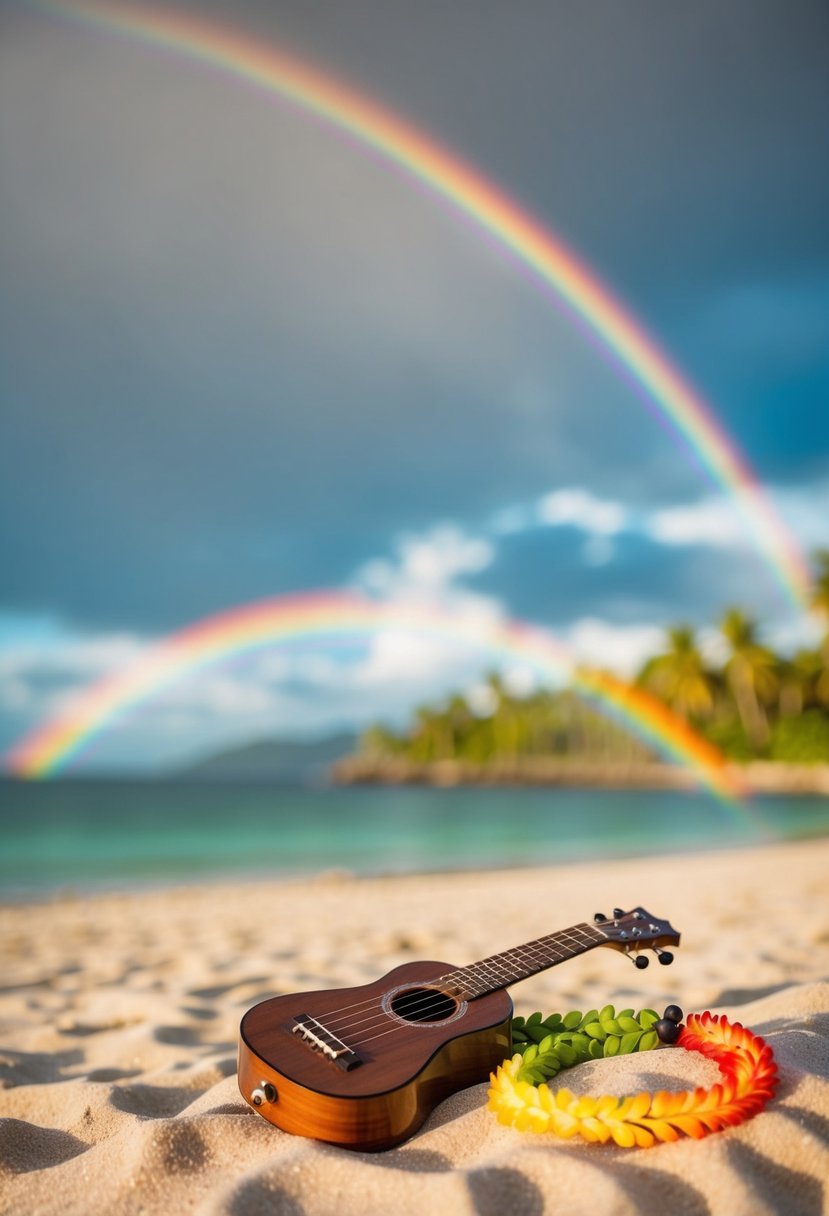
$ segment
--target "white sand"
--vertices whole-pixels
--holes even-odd
[[[0,909],[0,1210],[11,1213],[134,1213],[321,1214],[527,1213],[687,1216],[781,1213],[806,1216],[827,1210],[829,1167],[829,984],[829,866],[829,840],[748,851],[464,875],[361,880],[330,875],[309,882],[267,883],[59,901]],[[684,936],[674,966],[638,972],[616,952],[599,949],[512,988],[517,1011],[679,1003],[687,1011],[711,1008],[743,1021],[771,1042],[782,1073],[778,1096],[766,1112],[735,1130],[632,1152],[523,1134],[499,1125],[485,1108],[487,1085],[476,1086],[442,1104],[412,1141],[384,1154],[353,1153],[283,1134],[248,1109],[235,1086],[236,1039],[240,1017],[251,1004],[279,992],[368,981],[406,960],[435,957],[459,965],[622,905],[640,904],[674,923]],[[623,1092],[712,1082],[714,1066],[687,1052],[666,1050],[585,1065],[564,1074],[568,1087],[585,1092]]]

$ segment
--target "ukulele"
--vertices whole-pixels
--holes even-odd
[[[418,1129],[435,1106],[457,1090],[482,1082],[511,1052],[512,1003],[505,987],[598,946],[610,946],[629,956],[638,968],[650,961],[642,948],[654,949],[663,965],[674,958],[663,946],[679,944],[679,933],[639,906],[628,913],[616,908],[611,919],[597,913],[592,924],[581,923],[458,969],[435,961],[405,963],[372,984],[278,996],[257,1004],[244,1015],[240,1028],[238,1079],[243,1098],[266,1119],[283,1130],[355,1150],[386,1150],[406,1140]]]

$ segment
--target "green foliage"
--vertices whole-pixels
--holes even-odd
[[[771,759],[793,763],[829,763],[829,715],[818,709],[809,709],[797,717],[782,718],[776,723],[772,736],[769,753]]]
[[[570,690],[557,692],[539,691],[526,698],[510,695],[493,676],[488,683],[494,711],[486,716],[475,714],[463,698],[453,695],[443,707],[416,709],[411,725],[399,735],[378,725],[366,731],[361,741],[361,753],[375,759],[402,757],[422,763],[453,759],[477,765],[505,761],[519,761],[526,757],[593,759],[622,763],[641,763],[654,758],[650,749],[617,723],[598,712]]]
[[[728,758],[740,762],[750,761],[755,756],[742,722],[737,717],[727,717],[708,724],[703,731],[706,738],[712,743]]]
[[[600,1011],[593,1009],[584,1014],[579,1011],[572,1011],[563,1016],[555,1012],[543,1018],[539,1011],[526,1018],[515,1017],[512,1024],[513,1050],[522,1054],[522,1063],[518,1078],[536,1085],[555,1077],[561,1070],[589,1060],[649,1050],[658,1045],[658,1037],[652,1027],[660,1017],[654,1010],[645,1009],[635,1016],[632,1008],[622,1010],[617,1014],[612,1005],[607,1005]]]

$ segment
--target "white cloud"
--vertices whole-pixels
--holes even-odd
[[[101,635],[97,637],[61,633],[39,642],[25,641],[0,651],[0,673],[6,676],[37,677],[41,679],[66,679],[82,683],[116,669],[135,658],[147,643],[137,635],[122,633]]]
[[[669,546],[705,545],[720,548],[752,548],[754,525],[742,517],[733,500],[723,494],[705,496],[694,502],[661,508],[650,513],[641,522],[641,530],[653,540]],[[761,492],[771,503],[794,539],[804,551],[829,544],[829,479],[801,487],[764,487]]]
[[[455,622],[460,637],[467,626],[470,637],[485,635],[488,626],[504,617],[502,605],[496,598],[471,591],[463,585],[463,577],[486,569],[495,557],[494,545],[486,538],[465,533],[457,524],[443,523],[423,534],[402,536],[397,543],[394,558],[372,560],[357,571],[354,584],[389,605],[392,622],[396,605],[404,615],[408,606],[434,606]],[[366,656],[339,676],[350,687],[371,695],[378,714],[397,718],[419,700],[433,700],[454,688],[465,687],[476,679],[487,658],[480,646],[466,646],[436,633],[417,633],[392,626],[368,639]]]
[[[607,537],[617,534],[627,526],[628,513],[624,505],[614,500],[602,499],[581,488],[566,488],[551,492],[539,499],[536,508],[537,519],[542,523],[549,526],[569,525],[594,535]]]
[[[215,672],[188,679],[172,687],[164,696],[165,703],[184,711],[196,711],[200,714],[215,714],[220,716],[249,717],[274,714],[280,708],[278,699],[269,688],[242,675]]]
[[[734,499],[725,493],[710,494],[690,502],[677,503],[647,511],[630,507],[616,500],[600,498],[582,487],[568,487],[546,494],[533,504],[515,503],[494,514],[489,523],[488,534],[493,537],[504,537],[542,526],[571,526],[588,535],[583,548],[584,562],[594,566],[606,564],[615,554],[614,539],[624,532],[645,536],[655,543],[669,547],[703,547],[751,551],[755,546],[756,526],[748,516],[744,517]],[[760,490],[788,529],[794,541],[804,551],[829,545],[829,479],[822,479],[805,486],[790,487],[766,486]]]
[[[466,690],[466,699],[473,713],[479,718],[487,718],[493,716],[498,704],[498,699],[494,689],[487,684],[480,682],[476,682]]]
[[[524,665],[510,665],[503,673],[504,685],[509,693],[520,698],[529,696],[538,686],[538,675],[531,667]]]
[[[67,710],[76,696],[89,685],[135,660],[146,644],[138,635],[124,633],[104,634],[97,637],[72,634],[55,627],[39,639],[27,638],[15,645],[8,643],[0,652],[0,704],[12,718],[20,720],[22,728],[50,718]]]
[[[411,683],[428,687],[458,665],[457,648],[447,641],[438,638],[413,636],[411,633],[390,628],[371,639],[367,659],[354,668],[352,679],[355,684],[380,688],[393,684],[398,685]]]
[[[814,649],[819,645],[825,634],[825,623],[813,615],[809,616],[804,616],[779,623],[766,631],[765,637],[772,649],[779,653],[792,654],[801,649]]]
[[[622,676],[628,677],[633,675],[650,655],[657,653],[664,643],[664,630],[654,625],[617,625],[595,618],[582,618],[574,623],[564,634],[564,638],[579,663],[590,666],[608,668]]]
[[[773,499],[784,521],[805,549],[829,547],[829,478],[806,487],[787,487],[773,491]]]
[[[731,503],[719,496],[702,499],[694,503],[662,508],[653,512],[645,518],[643,530],[652,539],[669,546],[683,546],[700,544],[711,545],[719,548],[745,545],[747,538],[746,527]]]
[[[42,645],[28,643],[0,652],[0,705],[20,723],[21,734],[28,727],[70,711],[76,698],[102,678],[136,664],[157,639],[125,634],[103,634],[96,638],[64,632],[52,636]],[[199,671],[167,687],[154,701],[153,713],[145,717],[140,709],[121,723],[113,723],[112,734],[134,733],[156,742],[162,754],[177,737],[197,736],[205,725],[215,721],[231,725],[265,723],[281,712],[283,698],[248,672]],[[105,754],[105,743],[98,749]]]
[[[405,535],[398,540],[396,560],[374,559],[357,571],[355,581],[361,588],[385,598],[406,599],[436,599],[456,590],[453,585],[461,575],[477,573],[488,567],[494,559],[495,549],[488,539],[467,535],[457,525],[444,523],[421,535]]]

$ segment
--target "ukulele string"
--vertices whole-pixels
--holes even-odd
[[[366,1038],[360,1039],[348,1045],[354,1050],[364,1047],[369,1043],[385,1036],[399,1030],[405,1029],[407,1025],[414,1024],[421,1024],[430,1020],[422,1016],[409,1020],[403,1020],[388,1028]],[[587,943],[580,943],[580,949],[577,953],[589,948],[600,943],[596,941],[590,941]],[[512,982],[508,980],[502,983],[499,983],[498,987],[505,987],[507,983]],[[385,1024],[382,1017],[374,1026]],[[438,993],[438,997],[447,995],[448,994]],[[555,962],[564,961],[564,958],[555,960]],[[555,965],[547,962],[543,966]],[[368,1027],[365,1029],[374,1029],[374,1027]],[[433,1004],[438,1004],[436,1000]],[[420,1010],[421,1014],[425,1011]],[[573,954],[568,957],[574,957]],[[429,1005],[427,1009],[432,1007]],[[490,989],[492,992],[494,989]],[[385,1016],[388,1017],[387,1013]]]
[[[375,997],[332,1011],[333,1014],[350,1013],[348,1017],[341,1017],[332,1022],[330,1016],[326,1018],[326,1027],[333,1032],[336,1028],[351,1031],[380,1014],[380,1020],[375,1024],[382,1024],[386,1012],[376,1004]],[[519,962],[522,968],[528,963],[540,963],[545,968],[574,956],[568,951],[552,961],[549,957],[550,942],[544,938],[515,948],[492,958]],[[451,998],[453,994],[433,989],[409,1004],[409,1010],[422,1013],[437,1007],[447,996]],[[450,981],[460,973],[482,967],[488,959],[431,980],[420,980],[421,985],[437,985]],[[523,977],[512,975],[506,976],[500,975],[490,967],[490,978],[496,981],[492,989],[503,987]],[[599,944],[595,939],[589,938],[586,942],[573,937],[572,931],[565,931],[555,935],[557,939],[572,938],[579,951],[588,946]],[[355,1018],[353,1012],[362,1006],[371,1006],[364,1017]],[[419,986],[413,982],[412,990]],[[420,1018],[412,1020],[421,1021],[426,1019]],[[583,936],[583,930],[576,930]]]
[[[407,1003],[407,1014],[415,1012],[422,1014],[437,1008],[446,1000],[471,999],[484,993],[467,996],[447,990],[449,985],[457,983],[457,971],[433,979],[417,981],[409,991],[414,992],[421,986],[426,989],[420,997]],[[353,1032],[357,1027],[372,1029],[364,1025],[379,1015],[381,1024],[384,1017],[388,1016],[387,1011],[374,1000],[369,1002],[372,1007],[361,1017],[349,1016],[332,1020],[328,1016],[325,1021],[326,1028],[337,1033]],[[494,979],[493,990],[515,982],[524,976],[511,974],[507,976],[491,973],[488,978]],[[522,971],[529,964],[541,963],[545,966],[553,965],[548,957],[539,955],[526,955],[521,959]],[[409,1020],[417,1021],[428,1020],[422,1017]],[[552,962],[564,961],[563,957]],[[400,995],[405,997],[405,988]]]
[[[370,999],[332,1012],[339,1013],[367,1004],[374,1007],[367,1011],[365,1016],[356,1018],[352,1015],[333,1022],[327,1017],[324,1025],[333,1033],[350,1033],[360,1027],[361,1034],[378,1026],[384,1025],[389,1016],[387,1011]],[[415,1024],[430,1020],[428,1015],[439,1007],[447,999],[457,999],[457,995],[435,987],[407,1005],[407,1014],[415,1014],[419,1016],[404,1018],[401,1023],[390,1029],[402,1029],[408,1022]],[[524,946],[514,948],[494,958],[516,961],[506,956],[514,955],[524,968],[527,962],[540,963],[545,968],[573,956],[568,953],[563,954],[560,958],[549,960],[549,945],[544,946],[528,943]],[[491,991],[504,987],[522,977],[511,975],[507,976],[499,975],[490,967],[490,977],[496,981]],[[420,981],[424,986],[431,985],[435,986],[451,980],[455,972],[429,980]],[[589,939],[588,944],[575,938],[575,944],[582,950],[587,944],[594,945],[599,943]],[[352,1045],[358,1046],[378,1036],[371,1036]],[[472,970],[476,967],[482,967],[480,963],[458,971]],[[558,934],[559,939],[566,934]],[[415,991],[417,985],[412,985]],[[571,937],[569,932],[565,935]]]
[[[583,929],[575,928],[558,932],[511,949],[492,957],[456,970],[431,980],[422,980],[411,984],[412,988],[422,985],[434,985],[451,981],[453,977],[466,972],[471,972],[490,963],[496,959],[516,960],[522,965],[528,961],[532,963],[541,962],[545,968],[573,956],[571,942],[575,944],[577,953],[586,948],[603,943],[606,939],[603,934],[600,938],[587,937],[586,941],[574,936],[577,932],[582,938],[586,936]],[[336,1016],[349,1013],[362,1007],[375,1005],[375,998],[367,998],[330,1011],[326,1024],[332,1026],[348,1023],[349,1019]],[[556,944],[566,944],[569,948],[561,957],[551,961],[547,956],[551,947],[551,938],[556,938]],[[513,982],[522,977],[518,976],[502,980],[503,985]],[[333,1016],[336,1020],[331,1022]]]
[[[350,1046],[354,1049],[362,1048],[367,1044],[394,1032],[404,1029],[409,1025],[414,1024],[421,1024],[429,1019],[415,1019],[410,1023],[395,1024],[385,1030],[378,1033],[357,1041]]]
[[[423,996],[409,1005],[409,1009],[414,1009],[425,1001],[436,1004],[452,994],[442,990],[434,991],[436,985],[452,983],[453,978],[466,971],[471,972],[486,965],[488,960],[484,960],[433,979],[412,982],[411,990],[416,990],[417,986],[431,987],[433,991],[425,992]],[[551,961],[548,956],[549,947],[528,943],[523,946],[513,948],[493,958],[504,959],[508,962],[517,961],[523,968],[528,962],[532,964],[541,962],[545,967],[563,961],[571,955],[563,954],[560,958]],[[326,1027],[332,1030],[349,1024],[349,1030],[361,1024],[374,1014],[369,1010],[366,1017],[355,1019],[352,1011],[361,1006],[372,1006],[376,1009],[375,997],[334,1010],[326,1018]],[[501,987],[516,981],[520,976],[499,976],[495,973],[494,977]],[[331,1016],[349,1012],[348,1017],[333,1017]],[[584,943],[576,943],[583,947]]]
[[[394,1032],[403,1029],[412,1024],[422,1024],[431,1020],[423,1015],[440,1003],[440,998],[448,995],[443,993],[437,993],[435,999],[419,1010],[421,1016],[414,1018],[401,1020],[396,1024],[366,1038],[362,1038],[350,1043],[350,1047],[355,1050],[363,1047],[367,1044]],[[371,1026],[365,1027],[362,1033],[367,1029],[374,1029],[378,1026],[384,1025],[389,1016],[384,1010],[377,1009],[383,1016]],[[506,986],[512,979],[500,979],[497,987],[489,990],[493,991]],[[548,960],[544,963],[544,967],[552,965]],[[555,960],[555,962],[562,962],[567,956],[563,958]],[[586,944],[581,943],[583,950]],[[596,941],[589,944],[596,945]],[[411,1008],[415,1007],[414,1003]]]

